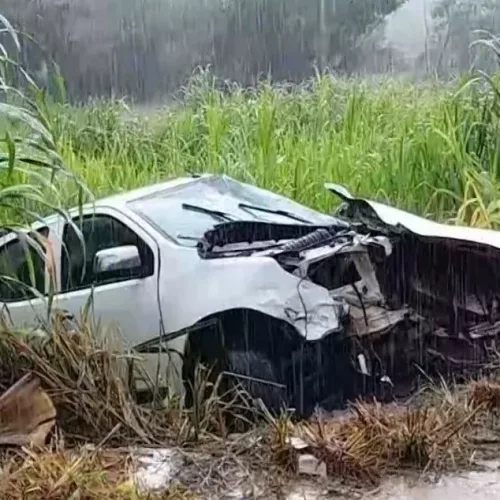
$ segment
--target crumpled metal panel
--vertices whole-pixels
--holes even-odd
[[[328,190],[338,195],[343,201],[352,206],[357,205],[360,207],[370,208],[377,217],[382,223],[395,228],[402,227],[420,236],[444,239],[460,240],[494,247],[500,249],[500,231],[439,223],[397,208],[378,202],[362,198],[356,198],[343,186],[329,183],[324,185]]]

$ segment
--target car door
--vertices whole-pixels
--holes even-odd
[[[159,335],[160,329],[160,317],[157,290],[158,256],[155,241],[144,229],[118,211],[111,208],[96,207],[95,212],[74,217],[73,222],[82,234],[75,231],[74,226],[68,222],[63,223],[60,235],[62,243],[58,260],[59,268],[59,292],[54,299],[54,307],[70,312],[79,320],[84,309],[89,304],[90,318],[98,335],[110,335],[118,330],[126,350]],[[108,272],[103,276],[96,276],[93,271],[94,259],[98,251],[118,247],[132,244],[138,248],[141,262],[139,266],[129,271]]]
[[[11,323],[14,328],[33,330],[47,319],[48,303],[46,292],[47,288],[47,277],[46,273],[47,251],[50,231],[48,226],[43,226],[23,237],[12,233],[5,236],[1,239],[0,250],[0,300],[2,313],[6,321]]]

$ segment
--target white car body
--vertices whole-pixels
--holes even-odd
[[[284,271],[275,260],[264,256],[245,259],[202,260],[195,247],[182,245],[175,241],[175,235],[167,234],[153,222],[149,222],[131,208],[131,204],[158,203],[158,210],[168,210],[172,199],[190,200],[204,206],[220,208],[225,203],[231,211],[231,205],[241,200],[231,197],[242,189],[261,197],[272,206],[289,210],[318,224],[331,224],[335,218],[316,212],[275,194],[223,177],[204,175],[197,177],[181,178],[99,200],[92,204],[69,211],[76,223],[81,215],[110,217],[123,223],[149,246],[154,256],[154,273],[144,278],[126,280],[65,292],[61,289],[61,268],[63,231],[67,221],[60,215],[49,216],[44,221],[50,232],[48,236],[54,259],[56,286],[52,307],[79,317],[92,295],[92,310],[94,319],[105,325],[116,325],[120,330],[128,350],[163,336],[181,332],[214,313],[238,308],[253,309],[290,323],[297,331],[311,339],[319,338],[339,327],[334,301],[326,289]],[[41,318],[46,318],[48,298],[35,297],[28,300],[3,302],[15,326],[23,328],[35,328]],[[186,338],[184,334],[169,341],[165,347],[164,362],[171,365],[169,385],[177,392],[183,392],[180,378],[181,357],[175,353],[184,353]],[[154,377],[158,357],[154,353],[150,357],[150,375]],[[15,238],[16,234],[8,234],[0,239],[0,248]],[[265,218],[285,223],[286,217],[269,215]],[[307,328],[301,310],[305,306],[308,310],[308,323]],[[50,277],[47,269],[44,292],[48,294]],[[260,220],[264,214],[257,214],[253,219]],[[290,308],[298,313],[293,317],[289,313]],[[186,187],[191,190],[184,198]],[[42,226],[37,222],[33,228]]]
[[[62,277],[73,271],[63,269],[64,258],[71,265],[72,254],[64,257],[65,227],[70,227],[62,215],[53,215],[33,225],[33,229],[47,226],[52,259],[46,259],[41,296],[4,302],[14,325],[21,328],[36,328],[42,318],[46,318],[51,276],[56,276],[52,308],[68,312],[78,318],[91,298],[93,318],[105,325],[115,325],[120,329],[126,349],[138,349],[148,360],[149,374],[154,380],[161,359],[160,374],[165,376],[161,382],[180,395],[183,391],[182,370],[188,332],[206,319],[225,311],[240,310],[255,311],[290,325],[304,341],[314,343],[342,330],[342,323],[350,310],[351,320],[358,325],[368,309],[371,324],[356,331],[359,336],[374,332],[383,332],[402,322],[407,315],[407,309],[389,310],[383,308],[383,297],[365,247],[380,246],[388,257],[393,249],[386,237],[356,234],[348,222],[315,211],[276,194],[221,176],[204,175],[178,179],[102,199],[69,212],[76,224],[81,216],[121,224],[137,237],[152,259],[146,274],[128,278],[119,278],[65,290]],[[288,227],[298,231],[302,228],[334,226],[349,233],[342,243],[320,244],[300,250],[293,273],[284,269],[287,265],[277,258],[288,239],[280,240],[275,244],[253,249],[245,256],[243,240],[219,248],[212,243],[212,258],[202,258],[200,243],[208,232],[217,240],[217,227],[230,231],[231,224],[218,224],[228,213],[236,224],[263,223],[278,226],[286,233]],[[381,224],[391,228],[402,224],[409,232],[425,237],[475,243],[500,249],[500,232],[447,226],[378,203],[355,199],[340,186],[326,186],[349,203],[364,203],[372,209]],[[308,268],[314,264],[345,253],[350,255],[361,278],[363,296],[369,307],[356,305],[356,297],[344,287],[331,290],[308,279]],[[16,239],[16,233],[0,237],[0,257],[9,242]],[[366,360],[358,355],[362,373],[367,374]],[[252,209],[240,206],[242,202],[254,205]],[[105,257],[112,263],[114,256],[112,252]],[[255,205],[270,211],[255,210]],[[160,346],[162,355],[154,353]],[[185,203],[196,207],[186,209]]]

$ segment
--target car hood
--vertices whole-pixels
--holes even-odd
[[[325,187],[344,201],[344,205],[336,214],[340,219],[355,223],[363,223],[370,227],[380,229],[387,229],[398,232],[405,230],[422,237],[467,242],[480,245],[485,245],[500,249],[500,231],[439,223],[400,209],[382,203],[367,199],[354,197],[345,187],[335,184],[326,184]]]

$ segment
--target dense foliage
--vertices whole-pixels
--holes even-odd
[[[369,58],[366,52],[366,40],[389,14],[407,0],[232,0],[38,0],[1,0],[0,8],[20,29],[35,37],[39,44],[26,43],[22,59],[29,70],[37,71],[40,82],[46,80],[50,72],[50,59],[55,61],[66,79],[69,96],[74,100],[85,100],[89,96],[127,95],[143,100],[165,95],[178,89],[197,65],[211,65],[219,77],[233,80],[245,85],[254,83],[259,77],[271,75],[274,80],[285,79],[298,82],[313,75],[316,67],[332,67],[342,73],[349,73],[368,62],[372,64],[373,52],[387,50],[373,43],[369,44]]]
[[[83,177],[96,195],[102,195],[193,172],[223,173],[277,191],[322,210],[331,210],[336,199],[323,188],[323,182],[341,182],[358,194],[378,199],[443,220],[453,220],[487,226],[499,224],[500,168],[499,102],[497,95],[479,79],[466,79],[461,84],[411,85],[388,79],[369,81],[345,81],[328,76],[320,77],[296,87],[281,87],[264,84],[251,91],[235,86],[221,90],[206,74],[194,79],[187,88],[184,104],[148,113],[129,111],[119,104],[108,104],[77,109],[68,107],[59,113],[56,128],[63,155],[71,169]],[[67,196],[74,202],[78,198],[68,190]]]

